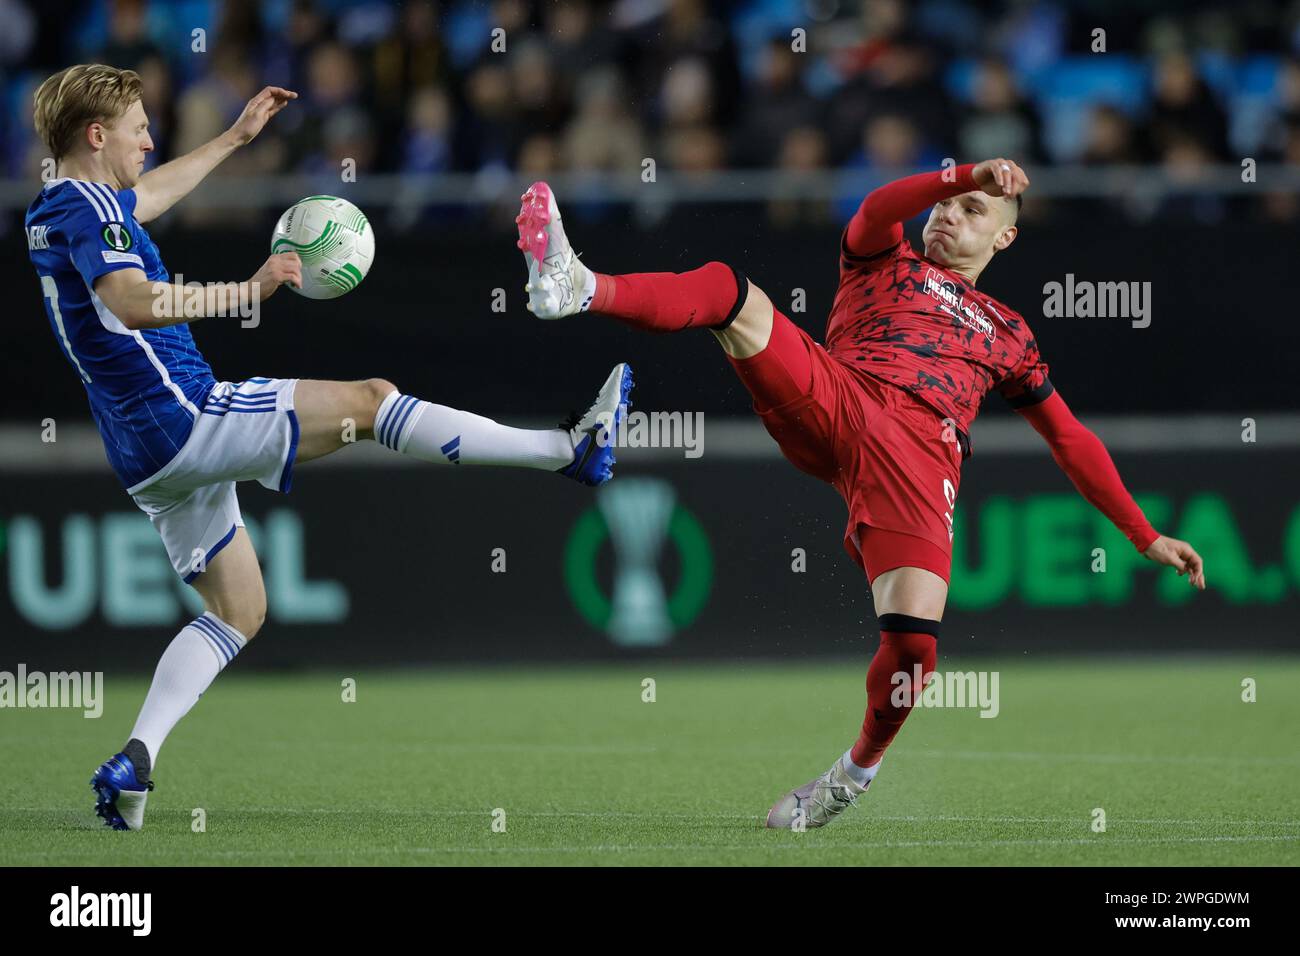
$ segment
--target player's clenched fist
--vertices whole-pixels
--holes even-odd
[[[1004,158],[995,158],[978,163],[972,171],[974,180],[986,194],[993,196],[1005,196],[1012,199],[1029,187],[1028,177],[1017,163]]]
[[[258,301],[264,301],[283,284],[287,283],[297,288],[302,288],[302,271],[301,261],[297,253],[291,251],[271,255],[251,280],[253,284]]]

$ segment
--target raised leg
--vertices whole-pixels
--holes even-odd
[[[327,455],[357,440],[373,439],[396,451],[434,464],[515,466],[557,472],[585,484],[598,485],[612,476],[615,446],[632,383],[631,370],[622,363],[610,372],[587,413],[550,429],[523,429],[506,426],[481,415],[425,401],[399,391],[393,383],[379,378],[350,382],[299,380],[295,390],[295,405],[300,431],[296,462],[307,461]]]

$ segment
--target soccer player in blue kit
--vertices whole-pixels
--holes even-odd
[[[180,630],[164,651],[127,744],[95,771],[96,811],[114,830],[140,829],[160,747],[170,731],[262,626],[267,602],[260,567],[241,518],[235,483],[252,480],[281,493],[290,489],[294,465],[330,454],[347,444],[349,420],[358,439],[375,439],[397,452],[434,463],[506,465],[554,471],[591,486],[609,479],[632,376],[626,363],[614,367],[588,412],[553,429],[523,430],[404,394],[384,378],[341,382],[256,377],[242,382],[218,381],[196,346],[187,324],[197,317],[244,314],[284,284],[301,285],[301,263],[295,252],[271,255],[249,281],[202,288],[174,285],[144,224],[164,213],[236,149],[252,140],[298,94],[268,86],[251,99],[229,131],[185,155],[144,174],[145,156],[153,149],[137,73],[102,65],[76,65],[48,78],[35,93],[34,126],[56,162],[56,177],[46,183],[26,214],[25,233],[49,320],[60,348],[83,384],[111,466],[128,492],[160,533],[174,568],[202,596],[206,612]]]

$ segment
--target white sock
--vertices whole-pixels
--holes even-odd
[[[860,785],[864,787],[872,781],[878,772],[883,758],[870,767],[864,768],[857,765],[852,758],[852,747],[843,755],[843,766],[847,775]]]
[[[240,632],[208,611],[181,630],[165,650],[159,662],[146,698],[130,736],[140,740],[148,750],[152,766],[156,767],[157,756],[163,742],[179,720],[189,711],[216,677],[248,641]]]
[[[512,428],[472,413],[426,402],[394,391],[385,398],[376,415],[374,430],[376,440],[394,450],[426,461],[441,463],[521,466],[554,471],[570,464],[575,456],[569,432],[561,428],[538,430]]]
[[[588,311],[596,293],[596,277],[594,271],[588,268],[579,259],[578,264],[581,287],[578,289],[579,311]]]

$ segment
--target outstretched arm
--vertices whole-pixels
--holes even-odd
[[[993,196],[1015,196],[1028,187],[1028,179],[1018,165],[1008,159],[996,158],[976,164],[965,164],[936,172],[919,174],[894,181],[875,190],[866,197],[846,228],[845,237],[846,252],[854,256],[869,256],[894,246],[903,238],[902,222],[919,214],[938,201],[970,191],[981,190]]]
[[[301,261],[296,251],[272,254],[252,278],[246,282],[178,284],[149,280],[142,269],[122,268],[101,275],[94,281],[93,288],[109,311],[128,329],[133,331],[188,323],[207,316],[245,314],[244,310],[268,298],[284,283],[301,288]]]
[[[297,93],[277,87],[267,87],[250,100],[239,117],[229,130],[189,153],[144,174],[135,187],[137,198],[135,218],[142,223],[157,217],[194,189],[211,171],[239,147],[255,138],[269,119],[281,110],[291,100],[297,98]]]
[[[1179,574],[1188,574],[1190,583],[1201,590],[1205,588],[1203,561],[1189,543],[1160,535],[1149,523],[1124,486],[1110,456],[1097,436],[1078,421],[1058,393],[1054,392],[1044,401],[1017,410],[1049,444],[1054,460],[1070,478],[1082,496],[1111,520],[1148,559],[1176,568]]]

